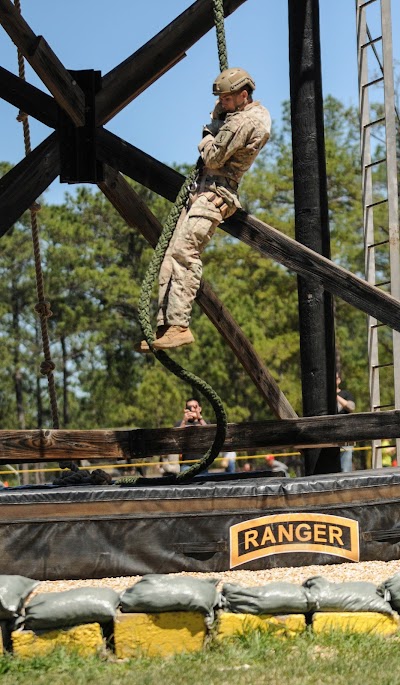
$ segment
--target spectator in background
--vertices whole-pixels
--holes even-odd
[[[268,470],[270,470],[274,473],[281,473],[284,477],[288,476],[288,468],[285,464],[278,460],[276,460],[274,454],[268,454],[265,458]]]
[[[188,398],[186,401],[182,419],[174,425],[181,427],[195,426],[208,425],[202,416],[202,408],[197,399],[195,398]],[[180,460],[185,461],[199,460],[203,457],[203,452],[193,452],[189,453],[183,453]],[[182,471],[186,470],[192,466],[192,462],[186,465],[182,463],[180,469]],[[201,472],[206,474],[206,471]]]
[[[353,413],[355,409],[355,401],[353,396],[349,391],[340,389],[341,379],[338,372],[336,376],[337,404],[337,414],[346,414]],[[351,472],[353,469],[352,459],[353,455],[354,444],[347,444],[349,445],[344,445],[341,451],[341,472]]]
[[[221,465],[225,473],[235,473],[236,469],[236,452],[233,451],[229,452],[221,452],[222,460]]]

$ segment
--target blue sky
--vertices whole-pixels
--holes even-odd
[[[21,0],[23,15],[35,33],[43,35],[66,67],[72,69],[98,69],[104,74],[131,54],[193,3],[189,0],[117,0],[113,3],[105,0],[71,0],[67,3],[53,0]],[[115,117],[106,127],[164,163],[193,163],[197,157],[197,146],[203,123],[207,121],[213,105],[211,85],[219,70],[215,31],[211,31],[187,52],[187,56]],[[257,84],[256,95],[270,111],[274,123],[279,124],[282,102],[289,97],[288,25],[286,0],[248,0],[226,21],[229,66],[243,66],[251,73]],[[355,0],[320,0],[322,66],[324,95],[332,94],[347,105],[358,105],[355,11]],[[21,126],[15,121],[16,110],[0,100],[0,120],[2,124],[0,160],[16,163],[24,156]],[[17,74],[16,48],[0,26],[0,65]],[[395,59],[400,59],[400,1],[392,0],[393,46]],[[66,191],[72,191],[72,186],[61,185],[57,179],[45,196],[48,202],[61,202]],[[31,120],[33,148],[51,131]],[[45,90],[40,81],[27,64],[27,80]],[[378,24],[372,6],[368,20],[372,30]]]

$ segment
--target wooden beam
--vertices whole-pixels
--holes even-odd
[[[229,233],[265,255],[286,266],[300,275],[317,279],[321,282],[326,290],[340,297],[351,305],[368,314],[375,317],[381,322],[400,332],[400,302],[390,295],[384,292],[323,256],[306,247],[269,225],[239,210],[224,226],[225,230]]]
[[[195,451],[202,452],[209,448],[215,433],[215,425],[193,427],[120,430],[20,430],[12,431],[0,430],[0,463],[22,463],[44,461],[56,461],[84,459],[104,459],[141,458],[146,456]],[[400,437],[400,411],[390,411],[358,414],[324,416],[249,423],[228,424],[224,450],[268,449],[280,447],[301,449],[322,444],[329,445],[354,441]]]
[[[105,129],[99,128],[97,132],[97,153],[100,160],[158,194],[167,199],[174,202],[181,186],[185,179],[183,175],[160,162],[146,153]]]
[[[323,105],[319,10],[319,0],[288,0],[290,88],[293,182],[295,218],[295,240],[330,259],[330,240]],[[335,334],[333,296],[314,278],[298,276],[298,302],[303,416],[309,416],[334,413],[337,409]],[[330,450],[330,458],[317,449],[307,451],[304,455],[305,476],[323,472],[328,465],[330,473],[341,471],[340,449]]]
[[[0,237],[4,235],[7,231],[46,189],[59,173],[59,155],[57,134],[54,132],[17,165],[0,179]]]
[[[0,66],[0,92],[2,98],[20,110],[35,118],[50,127],[56,128],[57,124],[57,105],[53,98],[37,88],[3,68]]]
[[[400,302],[388,294],[324,257],[284,234],[280,231],[239,209],[233,216],[223,223],[221,227],[227,232],[264,255],[286,266],[297,274],[319,280],[327,291],[337,295],[350,304],[370,315],[395,330],[400,331]],[[101,159],[155,192],[173,202],[184,180],[184,176],[104,130],[99,145],[99,155]]]
[[[185,56],[185,52],[214,26],[212,0],[198,0],[154,37],[124,61],[103,77],[103,88],[96,98],[97,120],[98,124],[103,124],[107,122],[156,80]],[[227,17],[247,0],[224,0],[224,12]]]
[[[0,0],[0,22],[12,40],[52,94],[57,102],[68,114],[76,126],[83,126],[85,119],[85,99],[82,91],[73,78],[65,68],[42,36],[37,36],[23,18],[10,0]]]
[[[293,418],[297,415],[276,382],[231,314],[213,291],[210,285],[203,279],[196,300],[200,307],[205,313],[232,350],[277,418]],[[155,248],[162,229],[161,225],[145,204],[121,174],[106,166],[104,183],[99,183],[99,187],[129,225],[138,229],[149,243]]]

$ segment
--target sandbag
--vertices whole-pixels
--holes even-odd
[[[316,576],[304,581],[303,586],[309,590],[311,601],[315,611],[328,612],[377,612],[391,615],[394,613],[389,603],[381,596],[377,593],[377,588],[373,583],[361,581],[359,582],[353,582],[333,583],[320,576]]]
[[[0,620],[5,620],[15,618],[20,614],[24,604],[24,601],[33,590],[39,585],[39,581],[19,575],[0,575]]]
[[[203,613],[212,621],[214,616],[214,609],[221,604],[220,593],[216,591],[217,579],[207,579],[203,580],[188,576],[170,576],[166,574],[147,574],[133,586],[124,591],[121,595],[121,611],[125,613],[135,613],[140,612],[155,613],[173,611],[195,611]]]
[[[62,592],[41,593],[37,595],[26,605],[24,627],[28,630],[45,630],[61,628],[93,622],[105,623],[114,619],[119,602],[119,594],[113,590],[108,588],[84,587]]]
[[[265,614],[280,614],[307,613],[310,609],[308,592],[304,587],[295,585],[288,582],[272,582],[263,586],[257,587],[244,587],[239,585],[227,583],[223,585],[222,592],[222,596],[223,608],[227,611],[234,613],[245,613],[258,615]]]
[[[396,574],[385,581],[378,587],[377,591],[379,595],[389,602],[391,606],[396,612],[400,612],[400,573],[396,573]]]

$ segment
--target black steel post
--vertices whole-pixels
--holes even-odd
[[[289,0],[289,44],[291,111],[295,213],[295,232],[296,240],[326,257],[330,258],[330,246],[324,133],[322,84],[319,21],[319,0]],[[336,413],[335,347],[333,305],[332,296],[316,281],[298,276],[299,316],[303,407],[303,416],[315,416]],[[340,455],[339,448],[304,450],[306,475],[340,471]]]

